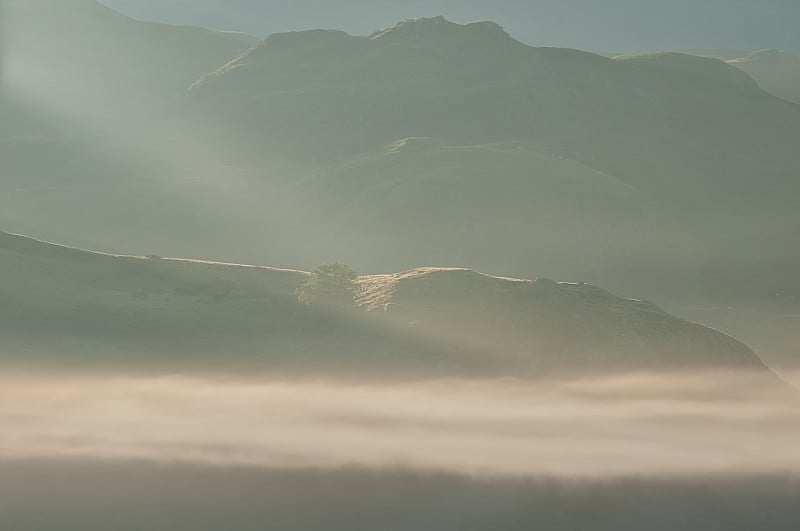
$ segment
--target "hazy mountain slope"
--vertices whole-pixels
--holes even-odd
[[[67,99],[74,109],[92,105],[98,108],[136,104],[153,106],[155,98],[174,97],[183,90],[199,75],[235,57],[254,43],[254,38],[244,34],[215,32],[199,28],[171,26],[135,21],[92,0],[3,0],[2,13],[4,81],[8,89],[46,99],[38,103],[47,108],[60,107],[65,101],[45,101]]]
[[[60,4],[38,11],[33,36],[50,46],[42,27],[68,43],[51,54],[32,55],[34,65],[49,60],[76,70],[61,83],[15,75],[7,85],[1,130],[0,223],[11,230],[98,249],[224,258],[251,263],[283,263],[305,268],[335,258],[364,271],[397,270],[423,263],[442,265],[465,264],[493,273],[566,275],[646,297],[697,295],[713,283],[717,293],[768,296],[777,282],[785,293],[800,293],[800,280],[795,273],[799,161],[795,155],[800,125],[799,107],[765,94],[744,72],[718,61],[671,53],[611,59],[573,50],[527,47],[490,22],[460,26],[439,18],[406,22],[364,38],[325,30],[275,35],[232,62],[222,59],[186,93],[182,78],[155,75],[151,67],[177,62],[171,51],[191,49],[177,64],[190,63],[194,48],[147,40],[151,30],[177,40],[185,31],[215,40],[231,38],[200,30],[139,23],[85,1],[89,14],[74,21]],[[80,49],[75,58],[101,53],[85,44],[109,39],[104,61],[75,61],[61,52]],[[133,90],[141,81],[116,81],[117,66],[153,83],[152,92]],[[395,154],[389,148],[410,137],[437,139]],[[91,84],[98,94],[77,99],[67,97]],[[121,37],[110,38],[98,12]],[[181,94],[178,105],[155,104]],[[40,1],[15,7],[28,14]],[[77,38],[58,28],[82,28]],[[133,46],[121,53],[114,42]],[[123,106],[124,97],[140,102]]]
[[[50,114],[22,99],[8,98],[21,126],[0,141],[0,221],[11,230],[91,248],[115,251],[130,249],[139,254],[165,253],[172,249],[182,255],[227,256],[244,259],[246,248],[260,249],[259,238],[265,239],[263,224],[274,223],[286,212],[274,206],[265,210],[271,192],[262,178],[271,165],[224,154],[224,148],[213,139],[195,135],[190,140],[185,136],[192,129],[181,127],[99,133],[90,125],[76,123],[68,117]]]
[[[672,317],[650,303],[621,299],[590,285],[506,279],[481,275],[467,270],[420,269],[397,275],[360,277],[358,302],[362,311],[317,309],[297,303],[294,291],[308,276],[303,272],[165,259],[101,255],[0,233],[0,304],[3,361],[21,364],[53,363],[70,365],[89,360],[101,366],[114,363],[125,366],[163,365],[201,370],[210,366],[235,370],[245,367],[370,372],[414,370],[421,373],[477,371],[493,374],[535,374],[546,369],[621,370],[697,367],[764,368],[757,356],[744,345],[724,334]]]
[[[727,61],[732,65],[740,68],[756,80],[763,89],[781,98],[800,104],[800,58],[790,53],[778,50],[760,50],[747,56]]]
[[[800,45],[794,23],[800,16],[800,6],[790,0],[737,0],[733,6],[730,0],[707,0],[701,3],[685,0],[609,0],[602,2],[587,0],[407,0],[400,2],[389,0],[341,0],[334,3],[314,0],[295,0],[289,3],[272,0],[102,0],[109,5],[137,17],[169,22],[243,31],[262,36],[277,32],[315,28],[338,28],[356,34],[364,34],[394,21],[423,16],[443,15],[457,21],[496,20],[524,43],[574,47],[590,50],[615,50],[670,49],[691,47],[757,49],[768,47],[800,50]]]
[[[754,52],[738,50],[686,50],[685,53],[706,57],[721,59],[744,71],[754,79],[764,90],[776,96],[795,103],[800,103],[800,58],[788,51],[770,49],[760,50]]]
[[[749,75],[721,61],[683,54],[668,53],[608,58],[573,50],[527,47],[508,36],[500,27],[488,22],[462,26],[440,18],[409,21],[367,37],[353,37],[341,32],[317,31],[274,35],[238,59],[198,81],[190,95],[196,110],[208,121],[264,151],[312,164],[358,157],[408,137],[437,137],[448,145],[479,145],[518,141],[578,162],[613,177],[657,204],[687,233],[704,243],[713,258],[708,269],[732,280],[731,288],[742,280],[735,258],[746,248],[764,262],[792,263],[798,257],[792,242],[798,229],[797,199],[800,195],[800,162],[795,155],[800,129],[800,108],[763,92]],[[395,229],[375,219],[370,228],[389,236]],[[533,160],[525,169],[531,175],[546,171]],[[483,195],[465,195],[463,202],[478,206]],[[394,171],[389,167],[374,168],[375,180]],[[503,166],[484,168],[487,183]],[[394,205],[377,200],[375,210],[391,211]],[[329,181],[334,189],[346,172],[338,171]],[[527,225],[543,223],[533,210]],[[437,212],[429,209],[422,215],[435,222]],[[364,262],[366,268],[385,268],[374,262]]]
[[[737,49],[679,49],[675,52],[696,55],[703,57],[715,58],[720,60],[727,61],[747,56],[751,53],[750,51]],[[616,55],[623,55],[621,54],[613,54]]]
[[[439,269],[418,269],[387,277],[367,277],[362,280],[366,288],[364,304],[383,309],[411,329],[422,330],[425,336],[458,340],[496,355],[506,354],[537,367],[569,366],[624,369],[631,366],[654,368],[700,366],[712,366],[724,359],[733,366],[742,367],[755,366],[752,354],[735,340],[718,332],[670,316],[651,303],[619,298],[593,285],[558,283],[545,279],[530,281],[485,276],[469,270]]]
[[[703,245],[678,229],[672,219],[651,198],[612,175],[605,174],[574,161],[524,143],[502,143],[454,146],[432,138],[409,138],[320,171],[316,177],[304,180],[294,188],[302,218],[316,228],[306,239],[324,257],[337,255],[344,240],[356,243],[347,256],[356,263],[381,261],[389,267],[413,267],[420,256],[435,264],[465,263],[486,271],[502,271],[523,276],[532,274],[559,275],[613,284],[618,273],[628,266],[629,288],[637,281],[646,286],[646,278],[632,278],[635,267],[671,268],[675,277],[703,264],[706,257]]]
[[[744,73],[719,61],[678,54],[661,54],[611,59],[572,50],[526,47],[489,22],[460,26],[439,18],[406,22],[365,39],[327,30],[272,36],[248,53],[197,83],[193,92],[199,106],[213,110],[210,116],[258,138],[260,145],[308,158],[363,152],[411,136],[430,136],[465,144],[527,139],[585,161],[597,168],[623,177],[641,188],[691,197],[711,191],[725,175],[727,192],[736,195],[762,187],[764,178],[784,186],[787,174],[796,175],[793,140],[800,129],[800,110],[768,96]],[[763,173],[767,165],[780,171],[776,176]],[[760,174],[760,186],[754,184],[756,172]]]
[[[187,180],[195,187],[209,172],[218,175],[225,163],[198,144],[203,140],[187,137],[192,128],[181,124],[165,126],[167,111],[197,77],[235,57],[256,42],[251,36],[135,21],[92,0],[5,0],[2,4],[2,79],[0,94],[0,217],[5,226],[18,230],[105,248],[159,249],[155,228],[167,226],[192,242],[185,229],[205,206],[201,193],[187,191]],[[206,225],[207,234],[212,234],[215,220]]]

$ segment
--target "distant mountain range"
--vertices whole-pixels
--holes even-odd
[[[569,270],[577,248],[590,253],[600,245],[615,264],[585,260],[605,270],[653,257],[646,270],[658,264],[691,277],[698,271],[689,261],[712,255],[714,277],[735,279],[740,273],[722,268],[739,267],[742,247],[782,263],[798,259],[789,244],[797,230],[796,199],[800,193],[800,165],[794,155],[800,135],[800,107],[770,96],[742,71],[718,60],[673,53],[606,58],[576,50],[525,47],[493,23],[458,25],[441,18],[409,21],[363,38],[339,32],[316,31],[274,35],[233,62],[197,81],[190,95],[192,112],[238,136],[238,144],[319,168],[303,181],[301,205],[313,205],[304,219],[317,219],[313,226],[330,231],[324,240],[340,242],[346,233],[365,249],[381,249],[365,267],[380,269],[383,241],[404,257],[432,256],[445,263],[473,263],[494,271],[493,259],[520,273],[526,270]],[[555,234],[571,258],[555,264],[535,263],[530,257],[559,255],[539,231]],[[593,189],[585,206],[568,191],[572,177],[579,191]],[[754,224],[744,222],[743,212],[765,214]],[[771,239],[761,238],[767,223]],[[350,219],[340,225],[338,212]],[[393,216],[391,223],[375,214]]]
[[[334,258],[364,271],[401,270],[423,263],[464,264],[495,274],[565,276],[601,284],[624,294],[727,302],[748,298],[794,301],[800,296],[798,229],[800,106],[770,95],[742,70],[720,60],[675,53],[609,58],[572,49],[526,47],[493,22],[459,25],[440,17],[408,21],[362,37],[323,30],[273,35],[258,44],[249,36],[135,21],[89,0],[10,0],[5,3],[6,38],[4,95],[0,96],[0,224],[17,232],[103,250],[225,258],[248,263],[282,263],[305,269]]]
[[[708,0],[699,3],[689,0],[608,0],[601,2],[589,0],[441,0],[339,0],[335,2],[312,0],[295,0],[288,2],[273,0],[102,0],[108,5],[138,18],[248,32],[261,37],[274,33],[313,28],[334,28],[363,35],[398,20],[441,15],[463,23],[479,20],[495,20],[504,26],[517,38],[529,44],[568,47],[597,51],[687,48],[737,48],[741,49],[784,48],[800,53],[800,41],[794,22],[800,18],[800,5],[791,0]]]
[[[310,278],[307,272],[186,260],[97,254],[0,233],[0,350],[5,365],[34,366],[45,363],[63,367],[178,368],[185,370],[221,369],[230,371],[266,369],[323,373],[446,376],[470,374],[519,376],[568,372],[594,372],[669,369],[710,368],[767,370],[756,355],[747,347],[727,335],[671,316],[649,302],[622,299],[592,285],[497,278],[462,269],[424,268],[393,275],[362,276],[357,279],[357,297],[352,309],[298,304],[295,290]]]

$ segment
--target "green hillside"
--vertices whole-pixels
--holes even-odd
[[[41,29],[56,25],[53,35],[79,27],[86,40],[74,39],[55,56],[53,73],[67,66],[77,74],[64,76],[66,87],[93,87],[101,95],[81,102],[66,98],[51,84],[30,92],[16,89],[5,95],[8,131],[0,137],[0,223],[9,230],[102,250],[209,257],[252,263],[283,263],[307,269],[332,257],[367,272],[397,270],[423,263],[442,265],[465,264],[494,274],[567,276],[607,286],[628,295],[719,301],[773,297],[776,283],[789,298],[800,294],[798,226],[800,107],[767,94],[746,73],[720,60],[673,53],[608,58],[575,50],[525,46],[492,22],[458,25],[441,18],[411,20],[360,38],[329,29],[273,35],[238,56],[248,37],[137,22],[84,0],[87,16],[58,27],[58,10],[39,1],[15,4],[41,43],[51,43]],[[143,92],[135,81],[111,74],[111,66],[153,85]],[[119,103],[157,93],[160,106]],[[116,44],[89,50],[75,43],[106,39]],[[35,42],[18,31],[19,48],[36,50]],[[219,54],[204,53],[212,41]],[[38,61],[50,56],[26,52]],[[112,22],[92,26],[102,16]]]
[[[72,104],[79,107],[94,97],[96,106],[116,104],[139,105],[154,105],[162,98],[173,98],[187,87],[196,77],[235,57],[256,43],[254,38],[246,34],[216,32],[200,28],[172,26],[136,21],[102,5],[95,0],[4,0],[2,17],[4,74],[6,83],[21,90],[47,92],[50,97],[68,97],[73,99]],[[43,103],[43,108],[48,108],[57,102]]]
[[[761,50],[748,55],[733,59],[727,62],[732,65],[743,70],[756,80],[763,89],[788,101],[800,104],[800,58],[790,53],[778,50]]]
[[[407,138],[372,152],[330,165],[293,188],[305,219],[317,229],[306,239],[322,252],[335,257],[345,233],[358,242],[346,256],[360,264],[377,255],[383,263],[412,268],[421,257],[438,264],[468,263],[482,270],[512,272],[516,275],[545,274],[612,282],[619,267],[644,267],[646,261],[651,268],[674,267],[676,275],[704,263],[705,253],[703,246],[680,228],[654,199],[622,180],[529,143],[509,142],[480,145],[448,145],[445,141],[428,138]]]
[[[800,168],[795,153],[800,130],[800,109],[761,90],[751,77],[723,61],[684,54],[666,53],[608,58],[574,50],[527,47],[490,22],[462,26],[439,18],[409,21],[362,38],[328,30],[273,35],[246,54],[196,82],[191,95],[198,112],[246,146],[312,166],[319,186],[314,200],[299,203],[353,219],[328,237],[356,243],[340,249],[364,268],[379,270],[396,265],[382,253],[367,253],[380,234],[388,247],[416,226],[434,239],[412,238],[417,248],[406,259],[487,265],[494,272],[494,252],[479,252],[482,240],[465,241],[466,226],[496,242],[506,241],[496,229],[511,217],[517,224],[511,233],[556,225],[547,211],[573,212],[575,220],[560,215],[560,237],[588,242],[584,249],[606,245],[616,276],[585,269],[574,274],[618,286],[648,270],[646,256],[656,256],[688,292],[703,289],[705,270],[730,281],[722,290],[733,289],[745,279],[735,260],[747,249],[766,263],[790,263],[799,258],[790,243],[798,226],[796,215]],[[552,196],[534,194],[544,174],[554,184],[563,174],[576,174],[589,191],[617,187],[599,194],[588,209],[575,210],[568,179]],[[552,244],[534,230],[525,244],[549,257],[557,271],[569,271],[579,260],[565,249],[551,253]],[[418,149],[400,158],[377,155],[404,138],[433,138],[452,149]],[[533,253],[505,246],[504,269],[520,273],[549,264],[506,256]],[[497,208],[507,182],[498,176],[516,175],[516,200]],[[498,155],[493,146],[514,144],[545,156]],[[609,218],[625,219],[630,228],[598,233]],[[598,220],[589,230],[570,230],[577,225],[585,227],[583,213]],[[399,228],[397,203],[409,205]],[[324,240],[316,231],[303,231],[304,237]],[[381,213],[364,222],[363,210]],[[552,159],[561,159],[564,167],[554,171]],[[443,193],[449,197],[445,209],[437,199]],[[664,213],[656,224],[651,212]],[[647,289],[645,281],[630,289]],[[620,209],[623,196],[632,201]],[[535,208],[540,198],[548,207]]]
[[[142,235],[156,232],[151,224],[178,232],[177,222],[191,227],[191,211],[198,206],[179,179],[198,172],[197,168],[209,164],[217,176],[221,163],[198,160],[195,140],[185,139],[188,128],[165,125],[167,115],[197,77],[232,59],[257,42],[248,35],[136,21],[91,0],[3,0],[0,20],[2,73],[0,97],[0,221],[15,230],[107,249],[140,247],[151,249],[157,243]]]
[[[620,371],[699,367],[765,369],[758,357],[743,344],[719,332],[672,317],[651,303],[619,298],[595,286],[492,277],[461,269],[422,268],[394,275],[361,276],[356,280],[356,299],[350,308],[299,304],[295,292],[308,278],[307,272],[154,257],[147,258],[92,253],[0,233],[0,351],[5,365],[78,367],[240,371],[265,369],[353,375],[532,375],[563,371]]]
[[[772,49],[758,50],[753,52],[741,50],[709,50],[698,49],[694,50],[686,50],[685,53],[706,57],[721,59],[742,70],[752,77],[764,90],[778,97],[794,103],[800,103],[800,58],[788,51]]]

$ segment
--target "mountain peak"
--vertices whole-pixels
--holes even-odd
[[[419,33],[422,31],[430,31],[436,28],[441,28],[447,26],[454,26],[455,24],[447,20],[441,15],[436,17],[411,19],[400,22],[394,25],[377,31],[370,35],[370,39],[374,40],[391,36],[396,36],[399,34],[410,34]]]
[[[359,38],[352,36],[345,32],[336,30],[316,29],[310,30],[279,33],[270,35],[260,43],[257,49],[267,49],[271,51],[276,51],[286,49],[295,49],[299,47],[314,47],[325,48],[329,46],[337,46],[342,44],[360,40]]]
[[[397,24],[388,28],[378,31],[370,35],[370,39],[392,42],[424,41],[439,40],[443,41],[457,37],[462,39],[467,38],[485,40],[513,40],[507,32],[499,25],[490,21],[475,22],[463,25],[452,22],[441,16],[436,17],[412,19]]]

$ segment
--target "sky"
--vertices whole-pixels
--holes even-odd
[[[800,2],[793,0],[613,0],[340,0],[102,0],[108,5],[137,18],[213,27],[217,29],[243,31],[262,37],[272,33],[313,28],[339,29],[356,34],[368,34],[375,30],[409,18],[443,15],[456,22],[495,20],[517,38],[529,44],[580,48],[602,52],[622,52],[694,48],[723,48],[749,50],[772,48],[785,49],[800,53],[800,33],[796,27],[800,17]]]

